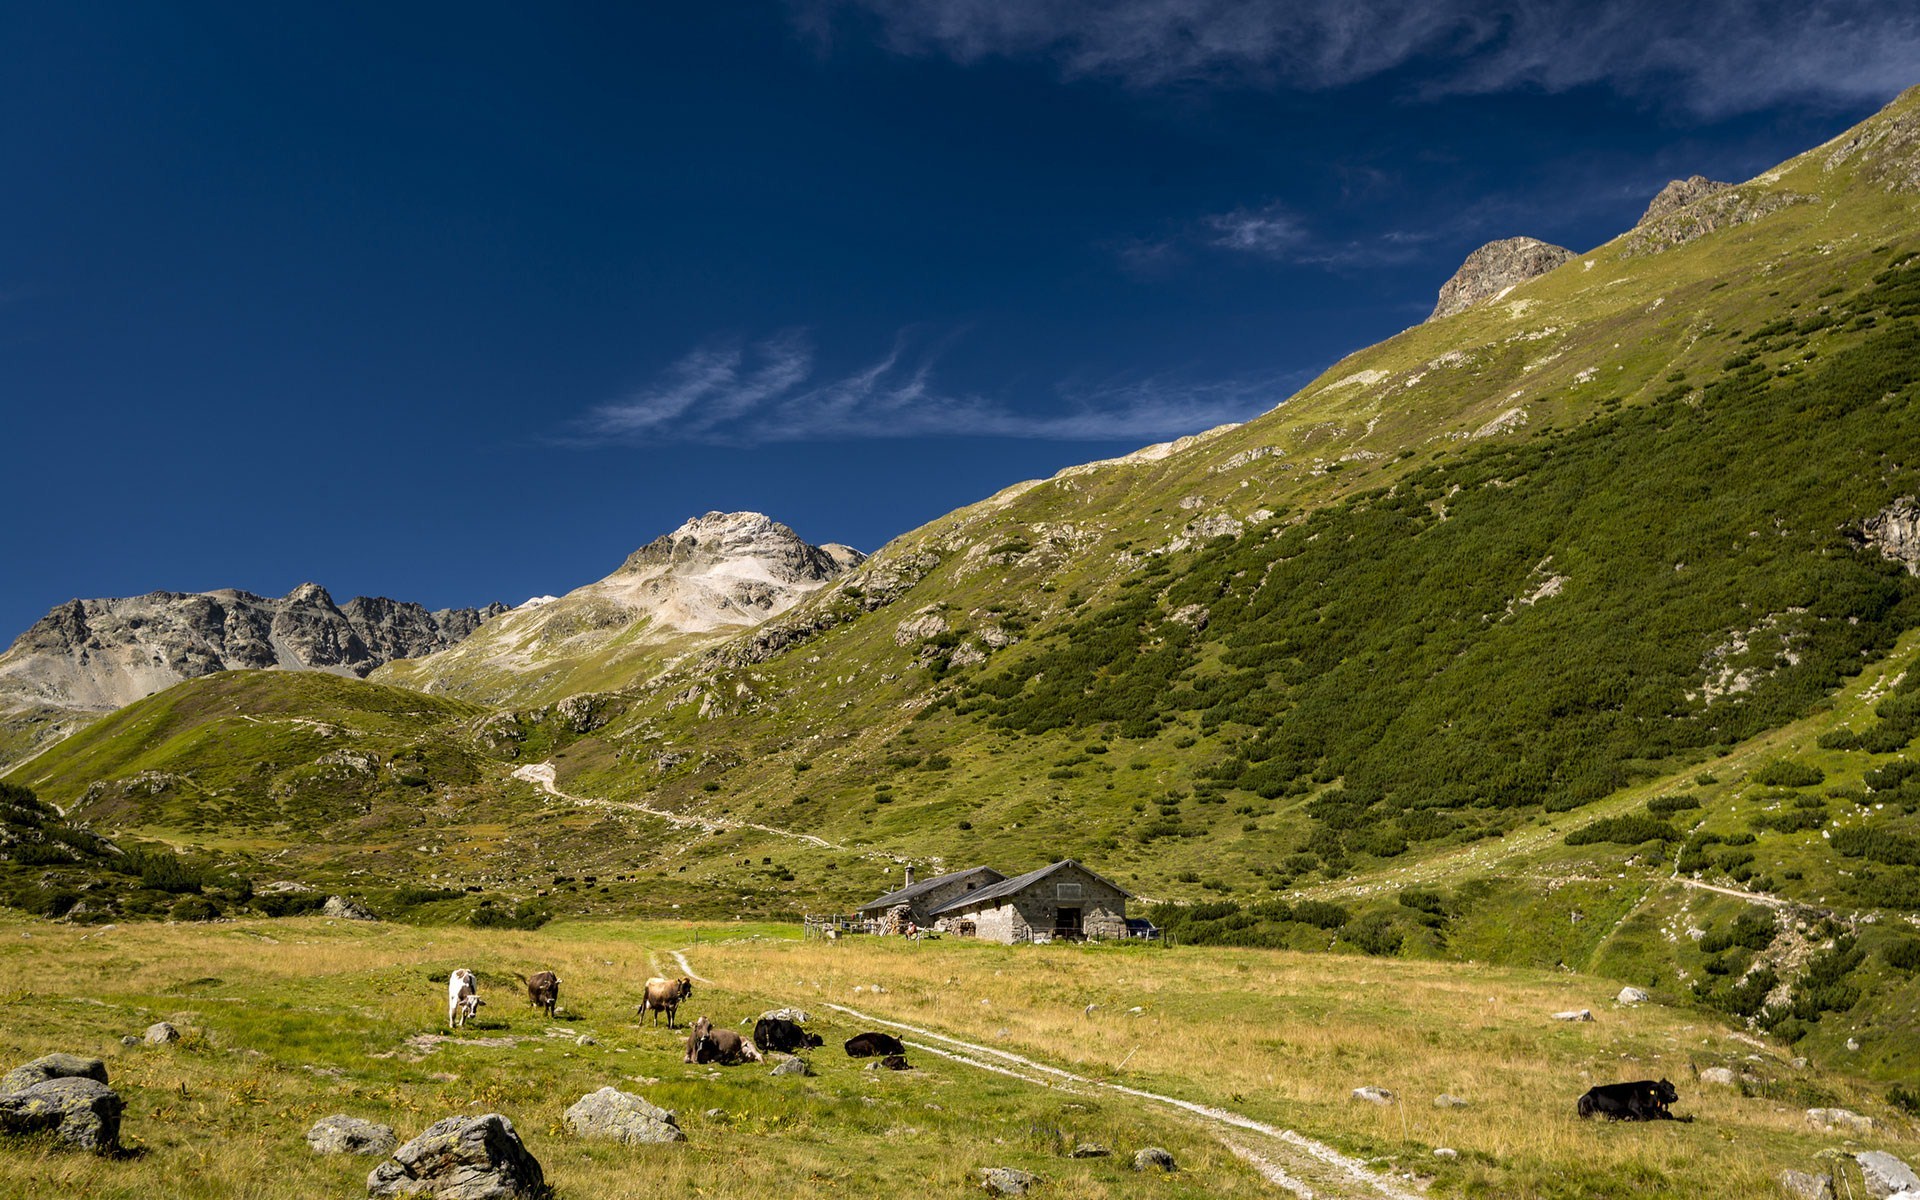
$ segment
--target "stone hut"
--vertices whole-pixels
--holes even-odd
[[[902,888],[881,896],[858,909],[858,914],[876,925],[883,932],[904,932],[893,925],[903,926],[908,919],[923,927],[932,927],[934,910],[975,891],[998,883],[1006,879],[1003,874],[988,867],[978,866],[916,882],[910,865]],[[896,914],[904,906],[905,912]]]
[[[1029,873],[966,892],[933,909],[931,917],[951,929],[964,929],[969,922],[978,938],[1007,943],[1030,941],[1037,936],[1048,939],[1123,938],[1129,935],[1125,906],[1132,893],[1073,860],[1063,860]]]

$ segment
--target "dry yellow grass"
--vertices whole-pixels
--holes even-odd
[[[1321,1139],[1386,1171],[1417,1175],[1431,1193],[1509,1197],[1636,1196],[1741,1197],[1768,1194],[1781,1167],[1814,1168],[1816,1152],[1839,1142],[1805,1127],[1805,1107],[1836,1102],[1891,1121],[1878,1145],[1912,1158],[1912,1131],[1858,1086],[1817,1066],[1802,1071],[1693,1012],[1612,1006],[1613,984],[1570,976],[1269,951],[1000,947],[961,942],[797,942],[775,927],[576,923],[529,933],[296,921],[200,926],[125,925],[105,932],[3,918],[0,963],[13,990],[0,997],[0,1046],[8,1066],[56,1049],[101,1055],[130,1102],[125,1133],[144,1153],[107,1162],[20,1142],[0,1144],[0,1195],[278,1197],[357,1193],[370,1163],[312,1156],[302,1134],[317,1117],[340,1110],[389,1122],[405,1137],[452,1112],[504,1111],[515,1121],[563,1198],[679,1195],[741,1200],[825,1193],[855,1197],[966,1189],[976,1168],[1003,1163],[1038,1172],[1058,1197],[1278,1195],[1193,1118],[1111,1090],[1046,1088],[919,1052],[914,1073],[864,1072],[836,1047],[862,1025],[830,1003],[1029,1057],[1082,1075],[1220,1107]],[[646,976],[678,972],[670,951],[682,948],[703,982],[683,1016],[707,1014],[729,1025],[779,1003],[810,1008],[829,1040],[811,1080],[768,1079],[764,1068],[698,1069],[680,1063],[680,1035],[634,1025],[632,1006]],[[611,1083],[680,1111],[689,1143],[630,1150],[567,1137],[559,1115],[577,1096]],[[1591,1082],[1665,1075],[1675,1080],[1693,1124],[1611,1125],[1576,1121],[1572,1101]],[[461,964],[479,971],[489,1003],[476,1029],[426,1051],[406,1039],[444,1030],[444,989],[429,977]],[[1183,1170],[1151,1181],[1114,1160],[1070,1161],[1062,1152],[1083,1139],[1127,1152],[1146,1143],[1172,1148]],[[507,973],[545,967],[563,976],[563,1021],[548,1022],[523,1004]],[[162,1018],[192,1031],[178,1047],[122,1050],[117,1039]],[[1695,1083],[1688,1066],[1736,1065],[1756,1078],[1750,1094]],[[1401,1102],[1383,1109],[1349,1098],[1364,1083],[1394,1090]],[[1592,1007],[1594,1024],[1555,1023],[1550,1012]],[[1434,1109],[1441,1091],[1468,1098],[1469,1108]]]

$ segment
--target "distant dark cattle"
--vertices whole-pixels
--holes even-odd
[[[549,1019],[554,1017],[560,989],[561,981],[553,971],[540,971],[526,980],[529,1002],[535,1007],[543,1010]]]
[[[905,1048],[902,1042],[893,1036],[877,1032],[863,1032],[845,1042],[845,1050],[850,1057],[859,1058],[905,1054]]]
[[[881,1064],[885,1069],[900,1071],[913,1069],[902,1054],[891,1054],[883,1058]]]
[[[704,1015],[694,1022],[686,1044],[684,1062],[691,1064],[714,1063],[724,1065],[763,1061],[763,1056],[753,1042],[730,1030],[714,1028]]]
[[[685,977],[671,981],[656,977],[646,981],[643,999],[637,1009],[638,1016],[643,1019],[651,1010],[656,1026],[659,1012],[666,1012],[670,1029],[674,1028],[678,1004],[693,993],[690,979]]]
[[[1582,1118],[1600,1115],[1612,1120],[1648,1121],[1653,1120],[1680,1120],[1671,1113],[1669,1106],[1678,1100],[1677,1089],[1665,1078],[1656,1081],[1644,1080],[1595,1086],[1581,1096],[1577,1104],[1577,1114]]]
[[[819,1035],[806,1032],[796,1023],[787,1019],[762,1017],[756,1024],[753,1035],[753,1041],[760,1049],[790,1053],[798,1053],[806,1049],[823,1046],[823,1040]]]

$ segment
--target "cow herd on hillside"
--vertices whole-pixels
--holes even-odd
[[[715,1025],[704,1015],[691,1023],[683,1061],[689,1064],[733,1064],[764,1061],[765,1051],[795,1054],[824,1045],[823,1039],[787,1017],[769,1013],[758,1020],[751,1039]],[[651,1014],[654,1027],[664,1012],[670,1030],[674,1029],[679,1004],[693,994],[693,983],[687,976],[674,980],[656,977],[646,980],[641,1001],[636,1007],[636,1022],[643,1021]],[[474,1018],[485,1001],[479,996],[477,976],[468,968],[459,968],[448,974],[448,1027],[456,1030]],[[892,1035],[868,1031],[849,1039],[843,1047],[850,1058],[878,1057],[888,1069],[911,1069],[905,1058],[905,1045]],[[529,976],[514,975],[525,986],[530,1004],[552,1018],[557,1010],[562,980],[548,969]]]
[[[769,1014],[760,1017],[751,1039],[715,1025],[703,1014],[691,1024],[683,1059],[684,1063],[729,1065],[764,1061],[765,1051],[795,1054],[823,1045],[823,1039],[788,1017]],[[1594,1086],[1577,1100],[1575,1113],[1582,1118],[1598,1115],[1614,1121],[1691,1120],[1673,1115],[1670,1106],[1678,1100],[1677,1088],[1665,1078]],[[635,1014],[637,1022],[651,1015],[656,1028],[663,1012],[672,1031],[680,1003],[693,994],[693,983],[687,976],[674,980],[656,977],[647,980]],[[867,1030],[845,1041],[844,1050],[852,1058],[880,1058],[885,1067],[898,1070],[911,1069],[905,1058],[906,1045],[892,1035]],[[448,976],[448,1027],[458,1028],[473,1018],[484,1001],[478,994],[476,975],[462,967]],[[561,979],[549,969],[527,976],[514,975],[526,987],[529,1003],[552,1019],[558,1006]]]

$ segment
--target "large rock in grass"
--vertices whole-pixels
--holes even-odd
[[[678,1127],[675,1113],[652,1104],[639,1096],[619,1091],[609,1086],[584,1096],[564,1112],[565,1124],[578,1137],[611,1139],[627,1144],[659,1144],[686,1140],[686,1134]]]
[[[63,1053],[55,1053],[32,1061],[7,1073],[0,1081],[0,1094],[13,1093],[41,1083],[60,1078],[87,1078],[103,1084],[108,1083],[108,1077],[103,1060]]]
[[[1783,1191],[1795,1200],[1835,1200],[1830,1177],[1789,1169],[1781,1172],[1779,1182]]]
[[[1426,320],[1433,321],[1503,297],[1516,286],[1545,273],[1576,257],[1571,250],[1526,237],[1515,237],[1489,243],[1472,252],[1456,273],[1441,289],[1435,309]]]
[[[471,1117],[453,1117],[441,1120],[404,1145],[369,1174],[367,1182],[369,1197],[426,1196],[441,1200],[536,1200],[546,1191],[544,1173],[506,1117],[497,1113]]]
[[[1872,1133],[1877,1127],[1877,1123],[1871,1118],[1843,1108],[1829,1107],[1825,1108],[1811,1108],[1806,1111],[1806,1117],[1809,1125],[1816,1129],[1827,1132],[1854,1133]]]
[[[1855,1159],[1861,1170],[1866,1189],[1873,1197],[1887,1197],[1901,1192],[1920,1191],[1920,1177],[1904,1161],[1884,1151],[1867,1151],[1855,1155]]]
[[[1038,1176],[1022,1170],[1006,1167],[989,1167],[980,1170],[981,1182],[984,1189],[1003,1195],[1023,1195],[1042,1181]]]
[[[306,1134],[306,1140],[316,1153],[329,1154],[390,1155],[397,1145],[397,1138],[392,1127],[344,1114],[333,1114],[319,1120]]]
[[[0,1096],[0,1133],[17,1134],[52,1133],[69,1146],[104,1154],[119,1152],[119,1127],[125,1104],[119,1096],[101,1080],[89,1077],[69,1076],[52,1078]]]

